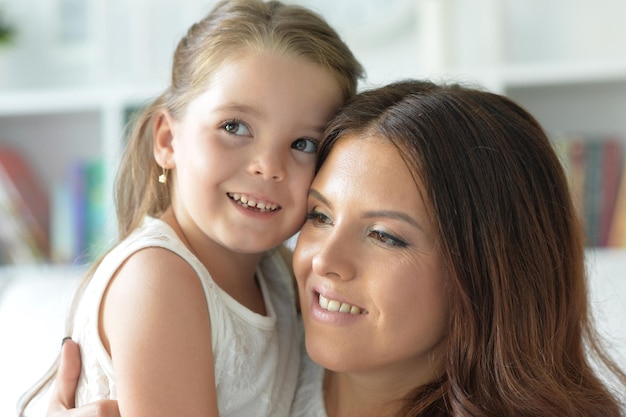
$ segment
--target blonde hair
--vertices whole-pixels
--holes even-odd
[[[189,103],[207,89],[211,75],[227,58],[239,53],[253,51],[264,51],[303,59],[327,69],[334,75],[345,99],[356,95],[358,80],[364,76],[363,69],[348,47],[322,17],[304,7],[284,4],[278,1],[244,0],[227,0],[219,2],[205,18],[191,26],[176,48],[173,61],[170,86],[147,107],[137,118],[128,137],[128,142],[117,173],[115,194],[119,241],[123,240],[138,226],[146,215],[155,216],[162,214],[170,205],[170,193],[168,187],[155,180],[162,171],[153,156],[153,127],[155,119],[162,111],[166,111],[175,119],[182,117]],[[20,400],[17,407],[19,416],[23,416],[28,405],[50,385],[58,369],[59,357],[47,373]],[[72,334],[74,311],[83,291],[100,262],[101,258],[91,266],[76,293],[66,323],[66,334]]]

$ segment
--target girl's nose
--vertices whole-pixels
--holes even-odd
[[[286,170],[285,168],[286,164],[285,157],[275,150],[264,150],[264,151],[257,153],[252,160],[249,167],[249,171],[252,175],[259,176],[266,180],[282,181],[286,176]]]

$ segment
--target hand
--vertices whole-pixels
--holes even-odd
[[[112,400],[103,400],[93,403],[88,404],[79,408],[75,408],[75,394],[81,367],[79,345],[70,339],[66,339],[63,344],[59,368],[51,395],[46,417],[120,417],[118,406],[116,401]]]

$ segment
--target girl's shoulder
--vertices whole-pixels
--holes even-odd
[[[117,286],[121,285],[129,287],[126,293],[122,292],[122,298],[130,299],[140,294],[133,294],[132,288],[138,291],[145,286],[150,286],[154,290],[166,294],[174,287],[182,284],[187,280],[191,286],[198,286],[198,268],[193,266],[195,259],[171,228],[164,222],[156,218],[146,217],[142,225],[138,228],[106,255],[96,270],[94,276],[94,281],[101,291],[111,286],[115,281]]]
[[[152,217],[146,216],[142,224],[116,246],[104,260],[112,264],[133,262],[149,269],[154,266],[175,266],[187,269],[189,265],[195,258],[170,226],[162,220]]]

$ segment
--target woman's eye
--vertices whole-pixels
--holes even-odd
[[[318,148],[318,141],[310,138],[300,138],[292,143],[292,148],[302,152],[309,153],[316,153]]]
[[[312,210],[308,212],[306,217],[307,221],[316,224],[323,225],[327,224],[331,224],[331,221],[327,216],[320,212],[316,210]]]
[[[375,230],[371,230],[369,233],[369,236],[372,237],[377,241],[385,245],[395,247],[405,247],[409,245],[406,242],[398,238],[387,233]]]
[[[224,123],[223,128],[228,133],[241,136],[250,136],[250,132],[246,125],[242,122],[235,120]]]

